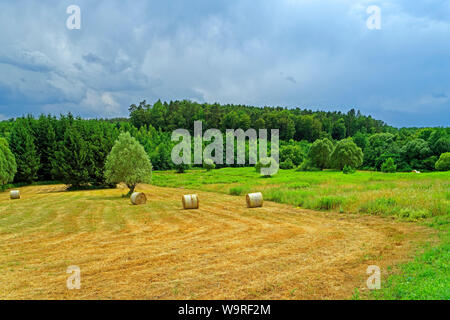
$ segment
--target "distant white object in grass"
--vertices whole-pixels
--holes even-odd
[[[20,193],[20,191],[18,190],[12,190],[10,193],[10,199],[16,200],[14,199],[19,199],[21,198]]]
[[[145,194],[140,192],[134,192],[131,196],[131,203],[135,205],[141,205],[146,204],[147,199]]]
[[[262,193],[258,192],[260,193],[255,193],[247,194],[246,197],[247,207],[249,208],[253,208],[262,207],[263,205],[263,197]]]
[[[420,174],[421,172],[417,170],[413,170],[414,173]]]
[[[198,209],[199,207],[199,200],[198,195],[194,194],[192,195],[183,195],[182,198],[183,207],[185,210],[190,209]]]

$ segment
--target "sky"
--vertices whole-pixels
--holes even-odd
[[[385,0],[381,1],[327,0],[176,0],[161,1],[77,0],[5,1],[0,0],[0,120],[28,114],[57,114],[69,112],[84,117],[119,117],[128,115],[128,107],[145,99],[149,102],[188,99],[199,102],[244,104],[258,106],[298,107],[319,110],[346,112],[354,108],[394,126],[450,126],[450,0]],[[81,29],[68,29],[66,23],[70,16],[66,9],[71,5],[80,6]],[[381,9],[381,29],[369,29],[366,22],[372,16],[366,10],[373,4]]]

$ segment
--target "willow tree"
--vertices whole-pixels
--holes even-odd
[[[105,178],[108,183],[125,183],[129,189],[128,196],[132,194],[137,184],[142,183],[150,183],[152,174],[152,165],[148,156],[144,148],[136,139],[131,136],[129,132],[125,132],[120,134],[106,160],[105,167]]]

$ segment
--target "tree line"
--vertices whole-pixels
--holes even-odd
[[[71,114],[57,116],[45,115],[36,118],[31,115],[0,122],[0,184],[57,180],[75,187],[87,185],[104,187],[112,184],[105,179],[105,167],[106,159],[119,135],[126,131],[141,144],[148,155],[154,169],[159,170],[177,169],[181,173],[188,167],[174,165],[170,155],[175,142],[170,141],[173,129],[184,128],[193,131],[194,120],[203,120],[203,129],[215,128],[224,129],[275,128],[280,129],[280,165],[282,169],[298,168],[302,170],[321,170],[326,168],[380,170],[388,172],[419,170],[449,170],[450,128],[409,128],[397,129],[354,110],[347,113],[278,108],[260,108],[237,105],[201,104],[184,100],[166,103],[159,101],[152,105],[142,102],[138,105],[130,105],[130,119],[82,119]]]
[[[153,128],[143,128],[138,129],[126,121],[111,122],[100,119],[88,120],[74,117],[71,113],[59,117],[42,115],[37,119],[30,115],[12,120],[0,122],[0,146],[7,145],[7,149],[11,152],[16,166],[13,175],[0,181],[3,185],[9,182],[22,183],[30,183],[38,181],[60,181],[75,188],[88,185],[103,187],[112,185],[105,179],[105,167],[106,159],[121,132],[130,132],[145,149],[151,160],[162,170],[171,169],[170,152],[171,145],[170,134],[157,131]],[[4,162],[0,156],[0,163]]]
[[[271,128],[280,130],[280,140],[288,141],[292,139],[296,141],[304,140],[312,142],[320,138],[326,138],[338,140],[353,136],[358,132],[365,134],[370,134],[395,131],[395,129],[389,126],[382,121],[374,119],[370,116],[363,116],[360,111],[352,109],[346,113],[336,112],[313,111],[299,108],[291,109],[279,107],[257,107],[241,105],[202,104],[186,100],[165,102],[158,101],[152,105],[144,100],[137,105],[133,103],[129,109],[131,123],[138,128],[145,126],[151,126],[156,129],[170,132],[180,128],[186,129],[193,133],[194,121],[202,121],[204,129],[219,129],[223,131],[227,129],[241,129],[246,130],[250,128],[256,129]]]

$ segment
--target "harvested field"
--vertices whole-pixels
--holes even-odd
[[[22,200],[9,201],[9,193],[0,193],[0,299],[343,299],[350,298],[356,286],[363,290],[367,278],[366,269],[369,265],[379,265],[384,273],[387,266],[409,258],[412,253],[413,241],[429,237],[429,230],[416,224],[399,222],[372,216],[316,212],[265,201],[263,208],[248,209],[244,197],[182,189],[175,189],[141,185],[136,189],[147,194],[147,205],[133,206],[128,199],[120,197],[127,192],[121,189],[65,192],[63,185],[35,186],[20,188]],[[81,290],[68,290],[66,268],[72,264],[81,268]],[[181,194],[197,193],[203,201],[199,210],[182,210]]]

